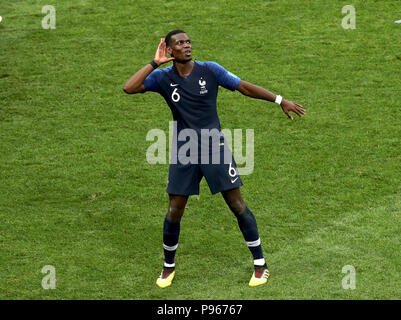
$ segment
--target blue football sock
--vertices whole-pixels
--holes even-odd
[[[178,242],[180,231],[180,222],[173,222],[169,220],[166,215],[164,222],[163,235],[163,246],[164,250],[165,262],[164,267],[175,267],[174,260],[175,254],[178,246]]]
[[[247,206],[245,210],[242,214],[236,214],[237,221],[240,229],[248,246],[248,247],[252,254],[255,262],[257,261],[258,265],[261,261],[264,262],[264,259],[260,240],[256,221],[255,217],[251,211]]]

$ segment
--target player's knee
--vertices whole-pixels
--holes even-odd
[[[185,207],[179,206],[170,206],[169,209],[169,213],[172,215],[176,216],[178,215],[182,215],[184,211]]]
[[[182,216],[184,212],[185,206],[170,205],[168,211],[167,216],[169,220],[173,222],[177,222],[180,221]]]
[[[246,206],[245,202],[241,199],[237,199],[230,201],[229,205],[230,209],[236,216],[241,214],[246,210]]]

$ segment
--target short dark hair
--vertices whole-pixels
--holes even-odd
[[[177,29],[178,30],[173,30],[168,33],[165,37],[165,41],[167,46],[169,46],[172,35],[173,36],[177,34],[183,33],[187,33],[185,31]]]

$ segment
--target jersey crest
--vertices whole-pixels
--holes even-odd
[[[206,82],[202,77],[199,79],[199,83],[198,81],[200,88],[200,94],[205,94],[209,91],[206,88]]]

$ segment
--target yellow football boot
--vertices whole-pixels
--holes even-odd
[[[156,283],[160,288],[164,288],[169,286],[171,285],[175,275],[175,269],[173,268],[164,268],[161,274],[157,280]]]
[[[254,286],[258,286],[266,283],[269,277],[270,277],[270,273],[266,265],[259,267],[255,266],[255,270],[253,274],[251,280],[250,278],[249,286],[254,287]]]

